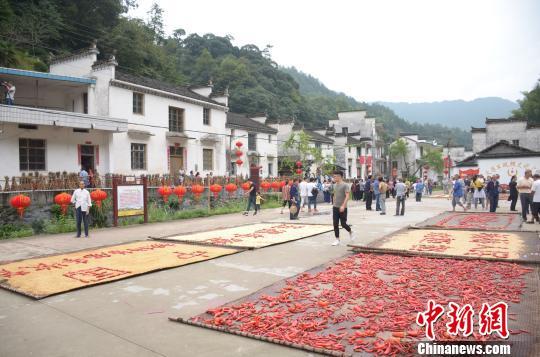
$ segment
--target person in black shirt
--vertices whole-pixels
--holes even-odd
[[[255,210],[256,200],[256,195],[257,193],[255,185],[251,180],[249,180],[250,188],[247,192],[248,198],[248,203],[246,211],[242,214],[247,216],[251,207],[252,207],[252,205]]]

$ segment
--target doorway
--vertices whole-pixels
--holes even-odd
[[[80,145],[80,159],[81,165],[87,172],[90,170],[95,171],[95,146],[93,145]]]
[[[170,171],[171,174],[177,175],[181,169],[184,169],[184,157],[183,153],[184,149],[183,147],[175,146],[170,146],[169,149]]]

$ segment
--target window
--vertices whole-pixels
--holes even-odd
[[[208,108],[203,108],[203,124],[206,125],[210,125],[210,109]]]
[[[144,106],[144,95],[141,93],[133,92],[133,113],[136,114],[143,114]]]
[[[88,114],[88,93],[83,93],[83,113]]]
[[[174,132],[183,132],[184,128],[183,123],[184,125],[184,109],[181,108],[169,107],[169,131]]]
[[[268,163],[268,176],[273,176],[273,163]]]
[[[213,170],[213,150],[211,149],[203,149],[203,170]]]
[[[352,177],[352,159],[348,159],[348,176],[349,178]]]
[[[33,130],[37,130],[38,129],[37,125],[25,124],[18,124],[18,128],[21,129]]]
[[[349,145],[348,150],[348,152],[351,153],[351,148]]]
[[[19,152],[20,170],[45,170],[45,151],[46,149],[45,144],[45,140],[39,139],[27,139],[19,138]]]
[[[131,169],[134,170],[145,170],[146,168],[146,144],[132,143],[131,146]]]
[[[76,133],[89,133],[89,129],[73,128],[73,132]]]
[[[519,140],[512,140],[512,144],[518,146],[519,146]]]
[[[268,137],[268,143],[271,143],[272,139],[272,135],[269,134]]]
[[[316,142],[315,144],[315,148],[319,150],[321,150],[322,146],[321,143]]]
[[[256,133],[248,133],[248,150],[252,151],[256,151],[257,150]]]

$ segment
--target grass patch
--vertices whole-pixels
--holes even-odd
[[[34,234],[34,232],[32,228],[28,226],[21,224],[4,224],[0,226],[0,239],[5,239],[18,238],[30,236]]]
[[[68,217],[60,216],[59,218],[55,218],[49,221],[45,222],[43,231],[46,233],[51,234],[74,232],[76,231],[76,224],[75,219]]]

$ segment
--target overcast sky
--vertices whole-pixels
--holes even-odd
[[[293,66],[320,79],[330,89],[341,91],[362,101],[399,101],[418,102],[498,96],[513,100],[522,98],[521,91],[531,89],[540,75],[540,0],[450,0],[446,1],[422,0],[321,1],[317,0],[220,0],[198,0],[194,1],[158,0],[158,4],[164,9],[165,30],[169,35],[175,28],[184,28],[187,33],[233,35],[235,45],[255,44],[261,48],[272,44],[272,58],[280,65]],[[145,18],[153,0],[139,0],[139,8],[130,12],[130,16]]]

